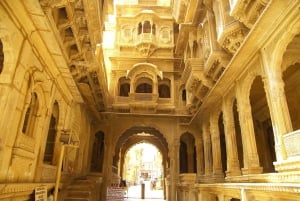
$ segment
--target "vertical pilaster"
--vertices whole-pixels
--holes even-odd
[[[283,134],[293,131],[290,115],[284,89],[284,83],[282,79],[281,71],[273,69],[281,69],[278,63],[272,64],[268,61],[272,61],[270,57],[264,48],[261,52],[261,56],[262,66],[265,73],[265,76],[263,80],[265,88],[266,94],[271,116],[273,126],[273,130],[275,142],[275,148],[277,161],[281,161],[286,159],[287,157],[285,146],[283,140]]]
[[[212,175],[212,154],[211,139],[209,130],[209,126],[206,122],[203,126],[203,137],[204,149],[205,167],[205,176],[206,178],[210,178]]]
[[[180,144],[180,140],[176,138],[173,142],[173,146],[169,147],[171,148],[170,151],[171,158],[170,163],[170,186],[171,184],[168,200],[171,201],[176,200],[176,193],[174,192],[177,192],[177,186],[179,174],[179,154]]]
[[[224,176],[222,166],[221,152],[220,141],[220,134],[218,124],[218,116],[214,114],[210,115],[210,128],[212,145],[213,163],[213,176],[217,179],[223,178]]]
[[[233,109],[232,101],[224,100],[222,105],[223,109],[222,108],[223,114],[223,119],[225,134],[226,147],[227,157],[227,167],[226,176],[231,177],[229,176],[234,176],[241,175],[240,166],[238,158],[238,154],[236,138],[235,126],[234,122]]]
[[[203,141],[202,137],[199,137],[197,143],[196,143],[197,159],[197,172],[198,176],[203,175],[204,175],[205,171],[204,166],[204,160],[203,145]]]
[[[245,94],[245,91],[239,83],[237,83],[237,103],[239,115],[239,119],[241,130],[244,154],[244,167],[242,170],[243,174],[250,174],[261,173],[262,171],[262,167],[260,167],[258,154],[257,149],[253,124],[253,120],[251,111],[251,107],[249,98],[249,94]]]

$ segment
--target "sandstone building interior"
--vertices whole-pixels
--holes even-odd
[[[79,200],[82,194],[70,193],[71,187],[79,184],[89,192],[85,200],[106,201],[106,187],[119,185],[124,171],[124,156],[133,145],[145,142],[155,145],[162,155],[164,200],[171,201],[284,201],[300,200],[300,0],[50,0],[0,0],[0,109],[3,113],[0,119],[0,200],[34,200],[35,188],[45,185],[47,189],[55,188],[55,200]]]

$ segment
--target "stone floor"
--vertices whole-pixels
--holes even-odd
[[[165,201],[163,199],[159,199],[155,198],[151,199],[143,199],[131,198],[127,198],[129,199],[124,199],[124,201]]]
[[[145,199],[141,199],[141,185],[133,186],[129,187],[128,189],[126,199],[125,197],[124,201],[164,201],[163,196],[163,190],[152,190],[150,189],[150,185],[149,183],[145,183]]]

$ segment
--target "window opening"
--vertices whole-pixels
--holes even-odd
[[[54,150],[55,141],[56,131],[56,120],[52,113],[51,117],[50,124],[47,137],[46,146],[44,156],[44,162],[48,163],[52,163],[52,161]]]
[[[152,93],[152,86],[151,85],[146,83],[141,83],[143,84],[139,84],[136,89],[136,93]]]
[[[23,124],[22,130],[23,134],[29,135],[33,135],[33,130],[32,130],[34,127],[35,121],[37,117],[38,107],[38,101],[37,96],[34,92],[31,97],[31,100],[26,111],[24,119]]]
[[[151,26],[150,21],[145,21],[143,27],[143,33],[151,33]]]
[[[0,41],[0,75],[2,73],[4,64],[4,59],[3,44],[1,40]]]
[[[182,90],[182,101],[186,101],[186,90],[184,90],[186,89]]]
[[[130,88],[130,84],[128,83],[123,83],[125,84],[121,84],[120,89],[120,96],[128,97],[129,96]]]
[[[154,23],[152,26],[152,34],[155,35],[156,33],[156,25]]]
[[[142,24],[140,22],[138,25],[138,34],[141,34],[142,32]]]

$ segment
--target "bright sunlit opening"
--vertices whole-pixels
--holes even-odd
[[[134,197],[138,194],[139,196],[140,192],[141,185],[145,186],[146,197],[150,198],[161,198],[163,195],[163,175],[162,156],[159,150],[154,145],[147,143],[139,143],[130,148],[126,154],[123,169],[123,178],[126,182],[127,187],[129,187],[128,194],[129,197]]]

